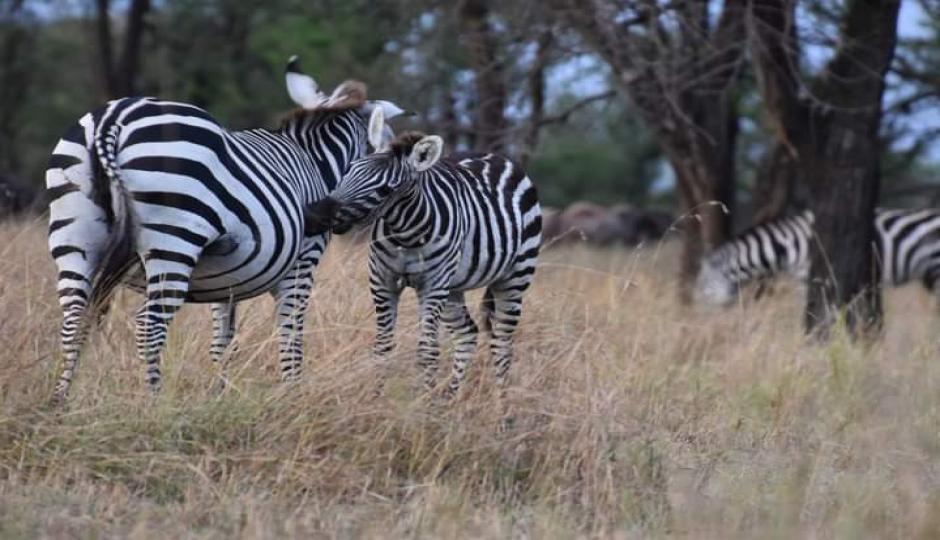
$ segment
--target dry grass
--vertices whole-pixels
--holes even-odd
[[[0,482],[0,538],[132,537],[251,538],[265,537],[564,538],[584,537],[779,538],[936,537],[940,532],[940,377],[934,303],[921,289],[909,288],[889,293],[886,340],[866,350],[839,339],[824,347],[804,343],[794,298],[782,291],[770,301],[722,312],[691,310],[678,306],[671,291],[674,254],[670,246],[633,252],[605,252],[571,248],[546,253],[524,312],[511,388],[503,402],[493,398],[483,361],[473,367],[470,384],[450,407],[421,399],[416,389],[414,300],[410,295],[403,312],[395,377],[385,397],[370,398],[375,368],[366,361],[373,330],[361,249],[335,244],[320,271],[309,322],[307,371],[303,383],[286,389],[277,384],[271,301],[262,297],[242,310],[241,352],[232,360],[235,390],[221,397],[209,391],[215,372],[208,360],[208,308],[187,307],[175,324],[165,362],[165,394],[150,400],[133,353],[131,315],[139,297],[127,292],[89,345],[68,413],[52,414],[43,407],[55,378],[59,314],[42,224],[0,226]]]

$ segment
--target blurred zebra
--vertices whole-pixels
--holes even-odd
[[[85,115],[65,133],[50,158],[46,182],[50,203],[49,248],[58,268],[58,291],[63,314],[61,334],[64,366],[53,400],[65,400],[88,329],[90,313],[105,308],[111,292],[127,275],[130,287],[146,293],[146,300],[136,316],[137,349],[144,362],[150,390],[158,392],[161,384],[159,357],[171,319],[184,302],[214,302],[211,358],[218,361],[233,337],[237,301],[271,291],[277,302],[281,372],[285,381],[297,378],[301,371],[303,317],[312,286],[312,274],[329,240],[329,234],[304,235],[303,208],[332,189],[353,160],[366,154],[368,141],[366,119],[373,109],[384,109],[392,116],[404,112],[390,102],[366,100],[365,84],[347,80],[329,96],[319,91],[313,79],[301,72],[295,56],[288,63],[286,80],[289,95],[299,107],[286,117],[279,128],[229,132],[205,111],[192,105],[147,98],[122,98]]]
[[[306,221],[316,235],[331,229],[340,235],[357,222],[374,221],[370,262],[370,287],[376,309],[377,331],[374,353],[383,364],[392,349],[399,297],[404,287],[414,287],[419,299],[421,337],[417,353],[426,388],[436,386],[439,353],[438,334],[442,320],[456,339],[453,375],[446,392],[457,393],[476,348],[478,328],[466,308],[464,291],[486,287],[483,305],[485,329],[491,333],[491,349],[496,381],[502,387],[511,364],[513,336],[520,317],[523,296],[532,279],[540,246],[541,216],[536,189],[524,172],[505,158],[491,154],[460,154],[441,159],[443,142],[440,137],[411,132],[400,135],[390,146],[379,140],[385,123],[381,109],[372,113],[368,133],[378,152],[355,162],[335,190],[309,208]]]
[[[739,286],[751,280],[767,278],[781,272],[791,272],[804,283],[809,276],[809,250],[813,232],[813,213],[805,210],[802,214],[771,221],[750,228],[708,254],[703,260],[696,284],[697,299],[701,302],[714,305],[727,305],[735,299]],[[919,278],[932,293],[940,275],[940,211],[909,209],[877,209],[875,218],[876,254],[882,265],[882,282],[895,287]]]

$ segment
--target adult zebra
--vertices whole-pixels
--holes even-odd
[[[353,160],[366,154],[368,114],[377,109],[396,115],[404,111],[387,101],[367,101],[365,84],[347,80],[329,96],[318,90],[315,80],[301,72],[295,56],[288,63],[286,80],[289,96],[300,107],[286,117],[279,128],[228,132],[204,110],[188,104],[145,98],[123,98],[85,115],[65,133],[53,152],[46,175],[50,207],[49,248],[58,268],[58,290],[63,316],[61,333],[64,368],[53,398],[61,402],[67,395],[88,330],[89,309],[103,308],[115,286],[130,272],[130,287],[146,292],[146,300],[135,319],[138,353],[145,362],[150,390],[159,391],[161,380],[159,357],[170,321],[184,301],[215,303],[211,358],[217,361],[233,337],[236,301],[271,291],[277,302],[282,377],[288,381],[301,375],[303,316],[312,286],[312,274],[329,239],[329,234],[304,235],[302,208],[330,191]]]
[[[418,361],[423,370],[423,382],[428,389],[435,387],[439,354],[438,335],[441,319],[456,338],[453,374],[447,392],[457,393],[476,348],[477,327],[466,308],[464,291],[486,287],[483,305],[485,328],[492,333],[491,346],[496,380],[501,387],[511,364],[513,335],[521,313],[523,295],[532,280],[540,245],[541,215],[535,187],[523,171],[507,159],[491,154],[457,154],[441,160],[443,142],[440,137],[411,132],[400,135],[390,146],[380,141],[384,125],[382,110],[373,111],[368,133],[378,152],[354,162],[336,189],[308,209],[306,221],[311,233],[321,234],[330,228],[339,235],[347,231],[355,222],[374,220],[370,261],[370,288],[375,305],[378,330],[374,350],[377,358],[384,361],[392,350],[399,295],[405,286],[414,287],[419,299],[421,336],[418,348]]]
[[[805,211],[800,214],[771,221],[752,227],[716,249],[705,257],[696,282],[697,299],[705,304],[726,305],[734,300],[740,285],[752,280],[770,277],[780,272],[791,272],[803,282],[809,277],[809,246],[813,239],[813,215],[811,211]],[[940,211],[908,209],[877,209],[875,221],[876,241],[876,256],[882,261],[882,283],[898,286],[919,278],[928,290],[937,295],[936,286],[940,277]]]

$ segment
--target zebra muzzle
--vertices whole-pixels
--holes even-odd
[[[332,226],[333,220],[342,205],[339,201],[331,197],[326,197],[308,206],[304,212],[304,229],[306,235],[314,235],[323,234],[330,230]]]

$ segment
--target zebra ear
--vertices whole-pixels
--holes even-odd
[[[375,109],[382,108],[386,119],[391,119],[400,116],[414,116],[417,114],[412,111],[403,109],[390,101],[382,100],[369,100],[362,107],[362,111],[364,115],[370,115]]]
[[[385,123],[385,115],[384,111],[380,106],[373,109],[369,122],[368,133],[369,142],[377,152],[383,152],[388,150],[390,146],[390,141],[387,135],[386,130],[390,132]]]
[[[320,91],[314,79],[301,71],[297,55],[293,55],[289,60],[286,70],[286,84],[289,96],[297,105],[303,108],[308,109],[316,108],[328,97]]]
[[[420,172],[425,171],[437,163],[441,156],[443,149],[443,139],[435,135],[431,135],[423,138],[414,144],[412,151],[408,158],[411,164]]]

